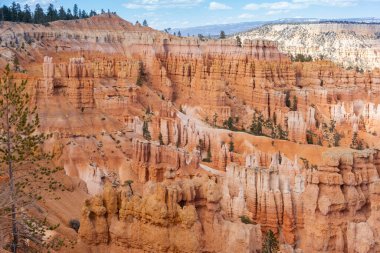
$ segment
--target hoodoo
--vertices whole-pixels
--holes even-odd
[[[380,69],[362,71],[344,68],[329,60],[295,61],[283,51],[285,44],[261,39],[244,39],[240,45],[233,37],[221,40],[174,36],[139,24],[133,25],[111,12],[88,18],[37,24],[2,22],[0,28],[0,66],[2,70],[10,59],[18,59],[18,66],[11,64],[15,84],[27,79],[26,89],[30,97],[30,107],[36,106],[39,117],[39,132],[51,135],[41,148],[55,154],[50,163],[63,169],[54,178],[66,189],[55,191],[54,197],[44,194],[23,212],[46,221],[44,242],[59,240],[63,245],[53,245],[57,252],[183,252],[190,253],[213,252],[262,252],[269,234],[274,236],[280,253],[341,252],[380,252],[380,143]],[[0,246],[6,250],[12,238],[0,232]],[[8,182],[8,178],[0,174],[0,185]],[[356,62],[366,68],[377,64]],[[8,223],[0,215],[0,227]]]

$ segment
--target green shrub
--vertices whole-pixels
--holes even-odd
[[[279,249],[279,243],[272,230],[269,230],[266,235],[265,238],[264,242],[263,240],[262,251],[264,253],[277,253]]]
[[[241,222],[245,224],[253,224],[252,220],[247,216],[246,215],[242,215],[241,217],[240,215]]]

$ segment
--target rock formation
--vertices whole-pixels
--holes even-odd
[[[203,41],[196,38],[181,38],[129,23],[114,15],[105,14],[82,20],[53,22],[49,26],[5,23],[0,28],[1,42],[5,49],[18,56],[25,73],[15,72],[15,80],[29,79],[28,88],[40,115],[42,131],[53,134],[45,146],[56,154],[54,162],[63,167],[67,176],[83,179],[91,196],[83,205],[78,241],[75,252],[95,252],[94,246],[107,252],[260,252],[264,233],[272,229],[281,244],[281,252],[379,252],[380,154],[377,136],[380,132],[380,73],[378,69],[364,72],[344,69],[329,61],[293,62],[277,49],[278,43],[264,40],[247,40],[240,46],[233,39]],[[26,49],[15,51],[4,44],[17,39],[18,43],[25,42]]]
[[[315,58],[322,57],[333,61],[346,67],[366,69],[380,68],[380,59],[376,52],[379,50],[380,43],[379,38],[380,24],[355,24],[335,23],[331,23],[290,24],[279,24],[267,25],[239,34],[242,40],[247,39],[265,39],[278,42],[279,48],[282,52],[294,55],[298,54],[309,55]]]

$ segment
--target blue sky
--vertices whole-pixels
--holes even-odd
[[[380,0],[268,0],[234,0],[232,1],[222,0],[118,0],[98,1],[94,0],[90,1],[60,0],[23,0],[17,2],[23,4],[27,3],[31,5],[38,3],[45,5],[52,3],[57,7],[63,5],[65,8],[72,7],[74,3],[78,3],[79,7],[88,10],[93,9],[97,10],[104,9],[109,9],[117,12],[120,16],[129,21],[133,22],[146,19],[150,26],[159,29],[171,27],[176,28],[216,24],[227,23],[233,23],[251,21],[261,21],[274,20],[282,18],[339,18],[374,17],[380,17]],[[6,4],[10,4],[13,0],[1,0]]]

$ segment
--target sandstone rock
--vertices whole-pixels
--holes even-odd
[[[348,225],[347,232],[348,252],[351,253],[364,253],[371,252],[372,249],[375,243],[373,233],[367,222],[362,222],[360,223],[349,223]]]

